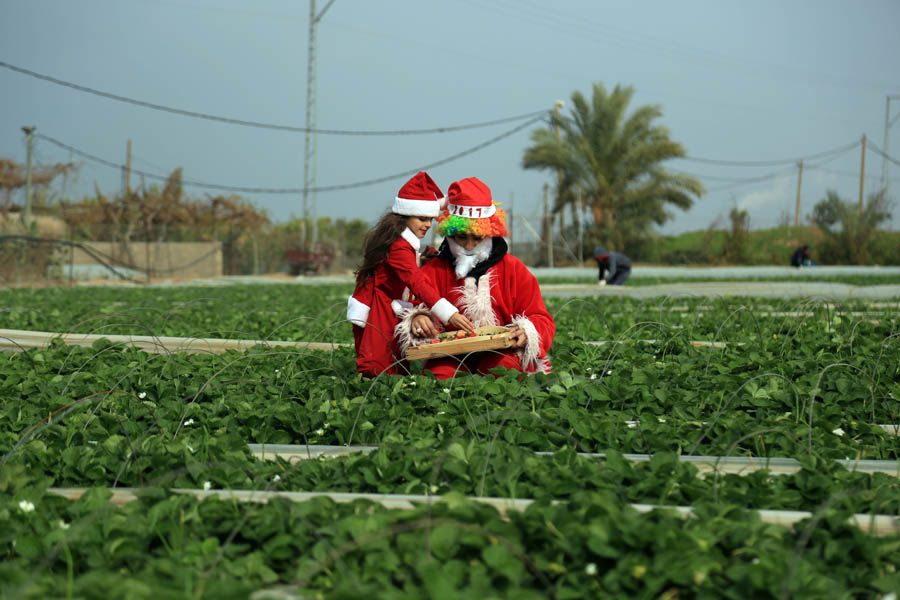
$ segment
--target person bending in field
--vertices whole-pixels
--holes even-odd
[[[593,255],[593,259],[597,262],[599,270],[598,279],[598,285],[623,285],[630,275],[632,263],[628,257],[621,253],[609,251],[602,247],[595,247]],[[604,273],[608,273],[605,278]]]
[[[793,252],[790,259],[790,263],[792,267],[796,267],[809,266],[811,261],[810,258],[810,254],[808,245],[804,244]]]
[[[426,172],[419,172],[400,189],[390,211],[383,216],[365,238],[362,264],[356,272],[356,288],[348,300],[347,318],[353,325],[357,370],[365,376],[374,377],[382,373],[396,374],[405,369],[392,334],[398,321],[395,310],[412,293],[425,302],[441,323],[469,332],[475,331],[472,323],[450,302],[439,294],[429,279],[420,273],[418,261],[421,243],[432,223],[432,219],[440,214],[443,193]]]
[[[437,256],[421,268],[432,279],[439,293],[452,302],[477,327],[492,325],[505,325],[510,327],[511,348],[431,359],[422,368],[445,380],[459,372],[489,374],[492,368],[503,367],[529,373],[551,371],[548,354],[555,332],[555,323],[545,306],[536,279],[520,260],[508,254],[504,238],[507,234],[505,211],[493,202],[490,189],[477,178],[472,177],[452,183],[448,191],[448,205],[438,219],[438,232],[445,237]],[[395,331],[402,348],[436,339],[442,326],[423,305],[406,310]],[[447,330],[456,329],[451,322]]]

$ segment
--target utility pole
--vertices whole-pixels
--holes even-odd
[[[549,191],[549,184],[544,183],[543,190],[543,226],[542,228],[545,233],[545,238],[542,242],[546,244],[546,255],[547,265],[552,268],[553,266],[553,242],[552,221],[550,216],[548,199]]]
[[[316,137],[313,131],[316,127],[317,102],[316,97],[316,26],[335,0],[329,0],[320,13],[316,14],[315,0],[309,0],[308,60],[307,65],[306,131],[305,138],[304,167],[303,210],[303,225],[301,231],[301,239],[304,249],[313,249],[317,241],[318,233],[317,222],[316,197],[314,191],[312,197],[312,213],[310,216],[310,204],[309,199],[310,189],[316,185],[316,170],[315,165]],[[307,222],[311,219],[311,240],[307,246]]]
[[[564,207],[562,203],[562,195],[563,191],[562,186],[562,170],[557,168],[557,193],[558,197],[557,204],[560,209],[560,234],[561,240],[564,236]],[[564,105],[564,101],[559,100],[554,103],[554,120],[557,143],[559,145],[561,140],[560,139],[559,112]],[[552,249],[551,251],[551,268],[552,266]],[[552,228],[552,215],[551,217],[551,230]]]
[[[514,238],[515,224],[513,210],[514,196],[514,192],[510,190],[509,209],[507,212],[509,235],[509,253],[515,256],[514,247]]]
[[[583,248],[583,215],[581,207],[581,191],[577,189],[575,202],[577,218],[578,238],[578,257],[577,266],[583,266],[584,257]]]
[[[799,219],[801,200],[801,188],[802,184],[803,164],[803,160],[798,161],[798,179],[796,200],[795,213],[795,219],[794,226],[795,228],[799,227]]]
[[[888,194],[889,181],[888,172],[889,141],[889,131],[892,125],[900,118],[900,113],[892,119],[890,117],[890,106],[891,100],[900,100],[900,95],[888,95],[886,98],[886,106],[884,132],[883,146],[882,148],[883,152],[882,179],[882,187],[886,197]]]
[[[861,218],[863,207],[864,184],[865,168],[866,137],[867,135],[863,132],[861,144],[861,163],[860,174],[859,199],[858,216]]]
[[[131,162],[132,146],[132,142],[129,138],[127,141],[126,155],[125,178],[125,191],[126,195],[130,195],[130,182]]]
[[[27,226],[31,220],[32,196],[32,157],[33,137],[36,127],[33,126],[29,127],[22,127],[22,131],[26,134],[26,191],[25,206],[22,215],[22,223]]]

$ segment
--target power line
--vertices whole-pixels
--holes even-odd
[[[473,147],[443,159],[409,170],[394,174],[372,179],[351,183],[307,188],[307,191],[324,192],[349,189],[367,186],[401,178],[448,163],[473,153],[502,140],[544,119],[543,110],[541,116],[530,120],[514,128]],[[225,191],[247,193],[288,194],[294,194],[303,192],[305,188],[268,188],[229,186],[183,179],[181,184],[191,186]],[[34,134],[39,138],[93,162],[117,169],[121,169],[122,165],[96,156],[43,134]],[[133,173],[161,181],[167,181],[169,177],[140,170],[132,169]]]
[[[672,160],[684,160],[694,162],[727,166],[776,166],[786,164],[794,164],[802,160],[809,161],[818,158],[844,153],[854,149],[860,145],[861,141],[855,141],[844,146],[819,153],[803,157],[776,160],[756,161],[739,161],[712,159],[688,156],[678,157]]]
[[[745,185],[777,179],[785,176],[791,174],[791,170],[782,170],[782,171],[761,176],[741,180],[733,183],[720,186],[707,190],[707,193],[711,193],[731,189]]]
[[[890,162],[896,165],[900,165],[900,161],[892,157],[881,150],[878,146],[871,142],[871,140],[867,140],[867,146],[873,150],[877,154],[884,158]]]
[[[859,178],[859,172],[854,172],[821,167],[813,165],[803,167],[806,169],[814,169],[822,172],[846,177]],[[880,175],[866,175],[865,179],[870,182],[876,182],[880,181],[881,177]],[[900,182],[900,178],[895,177],[893,178],[888,178],[892,181]]]
[[[545,114],[547,110],[542,110],[504,118],[469,124],[418,129],[394,130],[357,130],[323,129],[266,123],[218,116],[199,112],[180,109],[110,93],[45,75],[0,61],[0,66],[19,73],[56,84],[99,96],[143,107],[185,116],[243,126],[293,132],[314,133],[328,135],[361,136],[388,136],[417,135],[445,133],[480,128],[522,120]]]

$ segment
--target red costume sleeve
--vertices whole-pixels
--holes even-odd
[[[387,264],[393,271],[396,277],[409,289],[411,293],[432,308],[441,298],[430,278],[420,269],[417,263],[415,251],[406,240],[400,238],[393,243],[388,253]]]
[[[520,315],[530,320],[535,327],[540,337],[540,354],[545,354],[550,350],[555,333],[555,322],[546,308],[537,280],[522,262],[511,256],[512,276],[508,278],[509,282],[516,287],[513,302],[515,315]]]

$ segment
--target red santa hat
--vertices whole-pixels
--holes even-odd
[[[399,191],[391,209],[393,213],[407,216],[430,217],[438,217],[446,202],[444,194],[428,174],[424,172],[419,172],[403,185]]]
[[[468,233],[488,237],[503,237],[508,235],[506,224],[506,213],[493,201],[490,188],[476,177],[470,177],[451,184],[448,190],[449,201],[446,209],[438,221],[438,230],[442,235],[451,236],[462,233]]]

